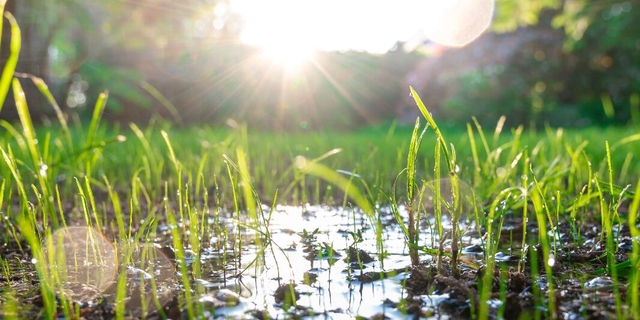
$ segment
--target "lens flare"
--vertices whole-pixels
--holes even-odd
[[[174,297],[177,286],[174,263],[152,244],[123,245],[117,248],[99,232],[89,227],[69,227],[57,230],[45,239],[41,258],[35,260],[42,275],[42,279],[51,291],[76,301],[90,301],[103,294],[114,289],[117,282],[124,281],[126,289],[126,310],[133,315],[145,316],[157,310],[158,306],[163,306]]]
[[[43,269],[44,279],[53,291],[79,301],[89,301],[97,296],[113,283],[117,273],[118,261],[114,248],[101,234],[91,228],[83,227],[70,227],[57,230],[46,241],[43,249],[45,266]]]
[[[453,0],[451,1],[433,1],[433,5],[425,12],[423,29],[428,38],[433,41],[444,45],[458,47],[466,45],[481,35],[489,26],[492,19],[494,8],[494,0]]]

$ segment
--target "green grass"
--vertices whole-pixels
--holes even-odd
[[[110,126],[100,123],[108,93],[101,94],[88,124],[77,121],[67,122],[42,80],[32,76],[8,79],[9,63],[0,78],[0,90],[13,90],[20,123],[0,122],[0,227],[3,243],[12,244],[35,260],[42,299],[42,317],[80,317],[79,306],[64,298],[66,274],[72,269],[82,269],[80,256],[53,255],[54,232],[78,223],[88,227],[86,251],[95,264],[101,264],[106,249],[96,239],[108,236],[123,266],[151,272],[156,251],[142,252],[152,262],[140,266],[133,253],[157,238],[160,224],[167,224],[177,264],[180,305],[192,319],[206,311],[193,299],[204,291],[191,281],[202,276],[199,258],[188,264],[188,252],[200,253],[206,240],[216,235],[226,243],[232,231],[204,222],[228,212],[233,218],[235,229],[255,234],[255,242],[247,244],[241,236],[231,242],[237,271],[259,266],[263,255],[287,252],[273,240],[269,226],[276,204],[318,204],[362,209],[375,233],[379,259],[384,264],[385,247],[380,207],[390,206],[405,237],[414,268],[421,263],[420,251],[437,256],[438,271],[448,264],[454,277],[459,277],[458,255],[461,230],[458,224],[465,214],[483,234],[485,253],[483,276],[478,286],[479,299],[470,301],[480,320],[491,316],[487,302],[492,295],[493,269],[500,268],[494,258],[499,249],[503,221],[508,214],[539,226],[536,236],[523,232],[522,239],[508,239],[526,248],[542,248],[521,252],[518,272],[528,267],[533,277],[546,276],[548,289],[533,288],[539,307],[531,317],[556,317],[554,263],[561,253],[555,238],[561,222],[572,225],[570,238],[579,244],[581,226],[597,222],[605,245],[605,272],[614,279],[615,309],[617,317],[640,317],[638,294],[639,245],[635,240],[629,262],[620,265],[616,260],[618,238],[613,227],[627,224],[633,237],[640,235],[635,224],[640,200],[640,166],[635,151],[640,143],[637,128],[592,128],[568,130],[548,128],[541,131],[502,128],[503,119],[497,121],[496,128],[483,128],[471,119],[467,128],[440,128],[415,93],[414,97],[429,126],[423,128],[419,120],[414,127],[382,126],[351,132],[316,132],[270,133],[240,125],[223,128],[204,125],[178,128],[159,120],[146,125]],[[33,81],[56,110],[57,121],[50,125],[33,126],[19,80]],[[116,276],[116,318],[127,318],[127,268],[121,267]],[[432,233],[437,235],[438,245],[421,245],[416,230],[424,218],[432,214],[437,217]],[[8,303],[1,311],[6,318],[19,317],[13,288],[3,287],[0,298]],[[140,292],[143,308],[160,308],[159,297]],[[255,245],[259,254],[249,261],[242,257],[248,245]],[[8,260],[0,259],[5,279],[13,277]],[[403,203],[409,210],[409,222],[405,222],[398,209]],[[505,297],[505,276],[500,275],[500,297]],[[619,213],[624,201],[632,201],[627,214]],[[451,240],[452,253],[444,253],[444,240]],[[626,284],[628,301],[622,300],[623,280]],[[450,218],[452,229],[446,232],[444,218]],[[20,31],[8,15],[14,35]],[[425,203],[429,197],[435,198],[432,209]],[[152,276],[148,284],[154,288],[158,285]],[[268,203],[270,210],[263,210],[263,203]],[[12,44],[14,54],[20,47]]]
[[[179,130],[161,122],[143,128],[133,125],[128,128],[109,127],[93,122],[87,130],[77,123],[69,132],[57,125],[34,128],[25,117],[21,124],[9,124],[0,138],[0,148],[3,154],[1,212],[9,218],[3,222],[4,242],[26,239],[34,256],[49,230],[75,221],[116,234],[119,244],[132,237],[138,242],[153,238],[159,220],[181,227],[171,229],[182,283],[190,288],[189,274],[198,272],[197,264],[187,271],[182,248],[199,251],[201,241],[213,232],[203,222],[206,212],[236,211],[240,222],[249,213],[246,227],[256,231],[265,250],[276,245],[269,242],[268,220],[254,214],[262,201],[285,203],[299,205],[310,203],[343,205],[342,199],[365,210],[376,226],[375,205],[410,203],[427,188],[440,185],[428,182],[449,175],[450,170],[436,165],[438,145],[430,128],[424,134],[421,148],[411,140],[411,129],[401,127],[390,133],[387,128],[372,128],[348,134],[327,132],[275,134],[243,128],[192,127]],[[542,246],[541,261],[548,261],[557,250],[546,234],[562,221],[569,221],[577,227],[592,221],[602,221],[603,238],[607,239],[608,257],[616,253],[612,225],[625,219],[611,210],[631,192],[614,187],[636,182],[640,168],[633,159],[637,141],[617,145],[615,150],[608,153],[605,141],[618,142],[634,135],[633,128],[527,131],[498,132],[489,142],[486,132],[472,125],[469,130],[442,129],[442,135],[455,146],[459,179],[473,187],[482,209],[473,215],[479,225],[488,227],[486,266],[490,271],[495,264],[491,254],[498,251],[501,221],[508,212],[519,212],[525,221],[532,218],[541,226],[538,241]],[[415,173],[410,178],[417,193],[411,196],[406,189],[391,190],[407,164],[406,154],[411,154],[409,164]],[[182,300],[191,316],[203,310],[192,304],[191,290],[186,290]],[[487,299],[491,288],[490,272],[486,275],[480,300]],[[55,314],[56,304],[51,296],[45,303],[49,315]],[[63,204],[80,209],[81,215],[75,215],[63,209]],[[490,312],[483,303],[477,308],[481,319]],[[418,241],[407,231],[407,241],[414,250]],[[542,270],[550,280],[553,270],[546,264]],[[418,221],[424,216],[425,207],[416,207]],[[525,233],[520,241],[525,245],[533,245]],[[21,203],[19,212],[8,204],[16,201]],[[234,249],[240,255],[244,246],[240,241]],[[548,299],[548,310],[554,310],[554,299]],[[69,304],[64,312],[70,315],[76,312]],[[617,308],[621,314],[624,301],[618,300]],[[380,241],[380,255],[384,250],[384,243]],[[549,291],[553,290],[553,282],[549,280]],[[528,257],[522,253],[523,266]],[[637,276],[632,272],[632,280],[637,282]],[[120,274],[119,283],[127,280]],[[44,164],[48,169],[39,171]]]

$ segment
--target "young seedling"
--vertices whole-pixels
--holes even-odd
[[[427,121],[428,125],[433,128],[436,134],[434,173],[435,182],[432,187],[433,193],[434,209],[437,220],[440,215],[444,205],[446,210],[450,213],[452,226],[451,237],[451,266],[453,277],[459,277],[458,259],[459,243],[459,223],[462,212],[462,202],[460,194],[460,179],[458,175],[459,170],[456,161],[456,154],[453,145],[448,146],[442,134],[435,121],[414,89],[410,88],[413,97],[420,111]],[[444,156],[449,175],[449,179],[448,190],[442,190],[440,179],[440,155],[441,151]],[[443,234],[440,226],[439,233],[441,244],[443,240]],[[443,193],[450,195],[450,201],[442,197]],[[409,234],[416,232],[409,229]],[[418,147],[421,136],[416,143]],[[443,251],[442,244],[439,251]],[[410,171],[408,175],[414,175]],[[416,132],[414,128],[414,137]]]

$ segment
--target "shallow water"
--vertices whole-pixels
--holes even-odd
[[[389,302],[400,302],[406,294],[403,284],[407,277],[410,261],[403,234],[390,213],[381,219],[385,225],[382,234],[385,256],[383,262],[378,259],[375,233],[368,219],[361,213],[355,210],[317,206],[294,207],[290,206],[277,206],[269,225],[274,246],[268,249],[255,265],[250,267],[239,277],[229,277],[225,280],[220,275],[220,252],[202,255],[203,275],[217,275],[210,278],[204,277],[195,282],[206,283],[202,289],[210,292],[224,287],[240,295],[243,303],[235,307],[218,309],[215,314],[236,317],[244,315],[256,309],[267,311],[271,316],[281,318],[289,314],[275,299],[274,294],[280,285],[293,283],[300,296],[296,302],[298,314],[307,315],[328,316],[337,319],[359,316],[371,317],[377,314],[385,314],[394,318],[406,316]],[[361,264],[346,260],[348,247],[354,245],[353,235],[359,232],[363,239],[354,246],[374,257],[374,261]],[[425,310],[436,310],[437,305],[446,295],[423,296],[425,300],[433,303],[424,305]],[[309,258],[308,246],[305,246],[305,231],[310,234],[317,229],[310,244],[317,251],[313,259]],[[255,258],[256,245],[246,246],[242,259],[247,263]],[[360,281],[359,277],[364,274],[388,272],[383,280],[376,274],[378,281]],[[431,234],[425,227],[420,236],[423,245],[433,246]],[[238,261],[232,261],[226,266],[232,275],[242,269],[234,265]],[[432,257],[425,255],[423,259],[428,262]],[[231,250],[227,247],[227,255]]]
[[[307,205],[303,207],[277,206],[270,220],[261,222],[256,228],[247,228],[251,221],[238,221],[224,212],[208,220],[207,233],[198,252],[184,248],[191,300],[198,312],[209,318],[282,318],[299,317],[312,318],[351,319],[357,316],[368,318],[384,315],[390,318],[413,318],[417,312],[424,318],[459,318],[469,311],[469,298],[464,288],[477,286],[476,282],[483,257],[482,240],[474,224],[463,225],[461,264],[465,273],[459,283],[450,283],[451,278],[436,280],[439,285],[426,291],[431,294],[415,293],[412,297],[407,291],[411,264],[404,236],[393,215],[384,208],[379,208],[384,259],[380,259],[375,233],[368,218],[357,209]],[[64,230],[58,249],[64,249],[63,260],[72,260],[73,264],[49,263],[46,270],[68,270],[68,277],[47,286],[56,292],[72,298],[88,318],[111,318],[116,307],[122,302],[127,314],[134,317],[169,318],[184,317],[187,311],[184,303],[185,292],[170,235],[173,226],[160,223],[154,243],[132,246],[114,245],[96,232],[74,227]],[[587,276],[581,267],[571,266],[565,257],[561,267],[554,271],[560,299],[564,304],[559,308],[567,317],[580,319],[588,311],[611,313],[611,308],[603,308],[600,302],[610,305],[613,290],[610,277]],[[496,262],[502,265],[504,285],[508,286],[506,303],[494,296],[487,301],[493,312],[522,302],[531,309],[545,310],[544,300],[533,307],[532,288],[536,287],[543,295],[549,288],[544,273],[536,279],[512,273],[519,262],[521,235],[505,223],[503,231],[505,240],[511,238],[495,257]],[[12,259],[4,259],[9,273],[22,276],[0,279],[0,316],[20,315],[26,318],[42,317],[41,304],[38,300],[39,285],[33,260],[28,261],[17,255]],[[438,248],[438,239],[433,236],[433,217],[421,220],[420,245],[430,248]],[[433,257],[424,253],[419,256],[425,267],[434,266]],[[121,282],[125,287],[124,296],[117,297],[118,274],[126,276]],[[400,211],[406,221],[408,212],[401,206]],[[293,289],[296,297],[294,304],[289,296]],[[587,255],[590,260],[600,254],[596,252]],[[585,306],[583,298],[595,303]],[[444,218],[444,230],[451,229]],[[448,239],[445,243],[445,251],[450,248]],[[267,217],[271,208],[264,207]],[[357,252],[361,261],[352,256]]]

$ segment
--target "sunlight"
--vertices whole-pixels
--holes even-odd
[[[294,65],[309,58],[308,53],[315,50],[338,51],[352,50],[376,53],[385,53],[395,45],[397,41],[416,41],[421,42],[427,39],[449,46],[462,46],[472,41],[489,27],[493,14],[494,0],[432,0],[424,1],[412,0],[378,1],[352,0],[348,1],[332,0],[311,0],[307,1],[285,0],[262,1],[256,0],[232,0],[230,4],[231,10],[242,16],[243,28],[241,40],[245,43],[265,48],[276,61]]]
[[[311,8],[307,5],[299,1],[287,0],[280,0],[275,2],[253,1],[243,1],[236,3],[236,7],[242,14],[246,29],[242,36],[242,42],[258,46],[269,60],[281,65],[287,69],[297,69],[314,57],[315,45],[312,40],[315,26],[305,19],[308,15]]]
[[[268,59],[282,66],[287,70],[297,70],[304,66],[308,62],[313,59],[315,50],[311,47],[303,46],[293,43],[281,42],[274,42],[263,45],[262,51]]]

